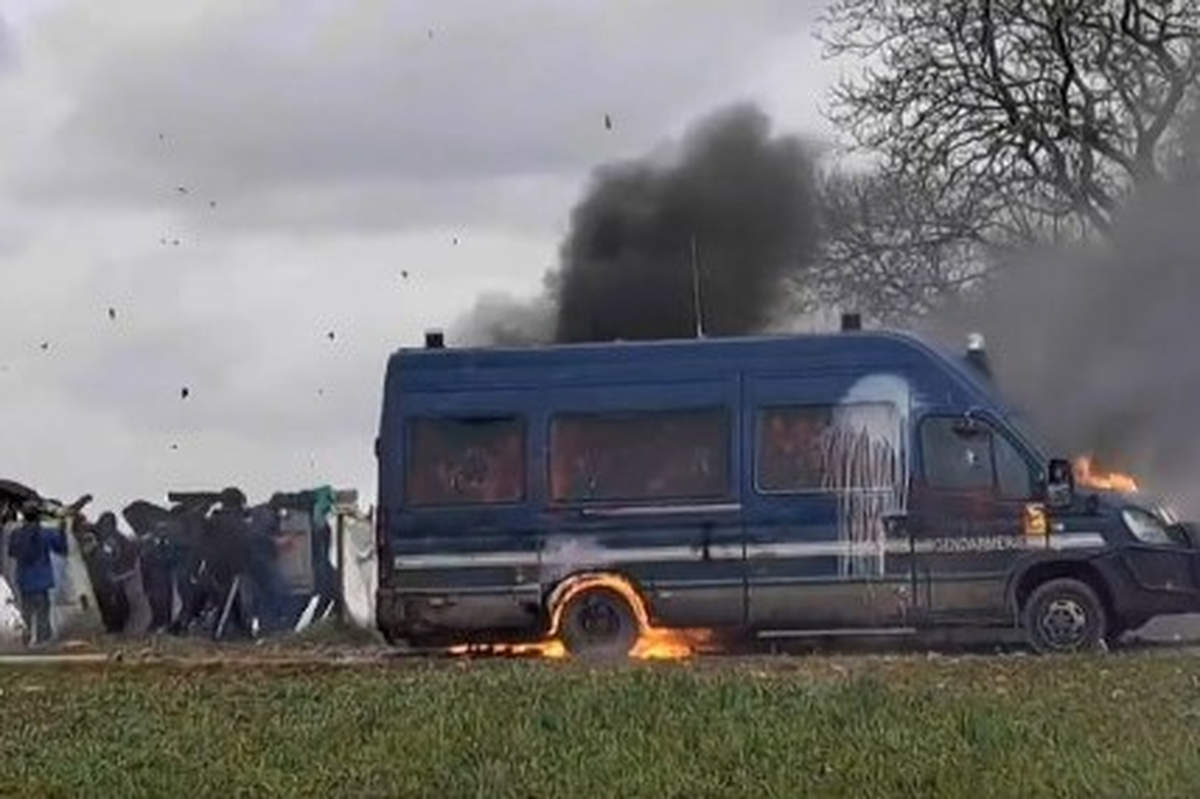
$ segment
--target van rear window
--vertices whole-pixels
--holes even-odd
[[[763,492],[780,493],[812,491],[895,489],[903,479],[904,460],[903,453],[904,429],[901,418],[893,405],[885,403],[856,403],[841,405],[772,407],[759,411],[757,438],[757,489]]]
[[[406,484],[407,503],[414,506],[457,505],[516,502],[523,499],[525,482],[524,423],[516,417],[489,417],[485,418],[419,418],[410,421]]]
[[[707,499],[729,495],[730,430],[728,412],[722,409],[684,411],[564,415],[552,419],[550,441],[550,483],[552,499],[557,502],[605,500]]]

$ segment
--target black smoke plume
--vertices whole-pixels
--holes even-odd
[[[692,337],[697,333],[697,310],[707,335],[734,335],[759,331],[768,324],[784,295],[783,276],[802,267],[812,257],[818,228],[812,162],[801,140],[790,136],[772,136],[768,117],[752,105],[737,105],[702,119],[687,132],[670,158],[647,157],[598,167],[585,195],[572,212],[569,232],[561,247],[559,267],[548,275],[545,295],[529,305],[497,296],[484,297],[460,329],[472,343],[529,343],[551,339],[563,342]]]
[[[1166,494],[1193,517],[1200,518],[1200,316],[1200,182],[1190,175],[1133,203],[1109,243],[1089,251],[1043,253],[996,272],[978,299],[937,319],[941,331],[953,330],[956,338],[972,328],[985,332],[994,369],[1003,392],[1027,410],[1059,455],[1095,454],[1101,466],[1134,472],[1151,492]]]

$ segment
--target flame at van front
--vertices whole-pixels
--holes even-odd
[[[1095,468],[1095,461],[1091,454],[1078,456],[1073,462],[1075,478],[1078,484],[1082,486],[1102,490],[1110,490],[1129,493],[1139,491],[1137,480],[1130,475],[1114,471],[1104,472]]]

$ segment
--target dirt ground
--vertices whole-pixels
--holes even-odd
[[[135,641],[106,635],[66,640],[42,649],[0,651],[0,664],[108,663],[119,664],[185,663],[338,664],[346,665],[414,661],[480,659],[492,657],[485,650],[457,656],[444,649],[415,649],[387,646],[378,634],[333,623],[319,624],[302,634],[251,641],[214,642],[201,636],[182,638],[164,635]],[[774,656],[783,662],[790,656],[819,655],[851,657],[1021,657],[1029,655],[1019,631],[931,631],[919,635],[839,637],[810,636],[768,641],[724,641],[692,656],[698,662],[727,664],[738,659],[769,664]],[[1200,614],[1161,618],[1126,636],[1117,650],[1130,653],[1161,651],[1200,654]]]

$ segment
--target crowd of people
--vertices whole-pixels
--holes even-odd
[[[324,613],[336,599],[336,577],[328,556],[331,536],[328,519],[334,500],[330,489],[274,495],[269,502],[250,508],[242,491],[230,487],[224,491],[170,495],[170,508],[139,500],[121,511],[130,532],[121,531],[116,514],[104,511],[93,522],[83,513],[90,496],[66,507],[49,507],[41,500],[28,499],[19,506],[8,505],[6,550],[22,616],[26,643],[35,646],[51,641],[51,603],[56,583],[52,554],[66,555],[69,534],[79,548],[103,626],[108,632],[134,636],[167,632],[179,635],[202,633],[218,639],[233,636],[253,638],[293,626],[300,612]],[[281,520],[291,513],[309,517],[303,542],[312,548],[299,562],[309,565],[307,582],[281,568],[288,548],[297,546],[297,539],[281,529]]]

